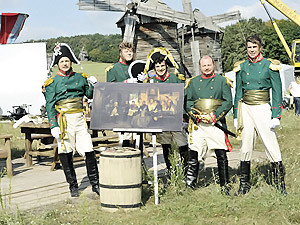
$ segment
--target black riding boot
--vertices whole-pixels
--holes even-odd
[[[229,195],[230,188],[229,185],[229,180],[228,165],[228,161],[226,151],[222,149],[216,149],[215,152],[217,157],[217,161],[219,177],[221,189],[221,192],[226,195]]]
[[[59,158],[62,165],[66,180],[69,184],[69,186],[71,197],[77,197],[79,196],[78,187],[75,170],[73,164],[73,153],[71,152],[69,153],[65,153],[59,154]]]
[[[189,157],[189,153],[188,149],[189,151],[188,145],[183,146],[179,147],[179,151],[181,159],[183,169],[184,173],[185,177],[187,173],[188,163]]]
[[[272,181],[274,186],[280,191],[282,195],[287,195],[287,192],[285,186],[284,175],[284,169],[282,163],[282,161],[278,161],[280,162],[272,162]]]
[[[87,167],[87,173],[90,183],[92,186],[92,191],[96,193],[98,195],[100,195],[99,178],[99,174],[98,169],[96,156],[94,151],[90,152],[86,152],[85,155],[86,169]]]
[[[186,186],[193,189],[196,187],[198,174],[199,168],[198,156],[198,152],[196,151],[190,150],[189,153],[188,167],[187,172],[186,182]]]
[[[240,166],[240,186],[237,194],[239,195],[243,195],[250,191],[250,161],[241,161]]]
[[[168,172],[170,172],[171,167],[171,163],[169,159],[170,149],[171,151],[171,144],[162,144],[163,154],[166,165]]]

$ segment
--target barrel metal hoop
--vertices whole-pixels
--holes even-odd
[[[100,184],[98,185],[102,188],[115,189],[125,189],[136,188],[140,188],[142,185],[142,183],[138,183],[140,184],[125,185],[110,185]]]
[[[103,207],[110,208],[137,208],[142,206],[142,204],[140,203],[128,205],[117,205],[109,204],[101,203],[102,208]]]
[[[141,154],[140,153],[131,155],[111,155],[101,154],[100,152],[100,156],[102,157],[113,158],[132,158],[141,156]]]

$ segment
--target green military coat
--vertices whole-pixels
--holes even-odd
[[[234,118],[238,117],[237,116],[237,108],[239,100],[243,97],[244,90],[268,90],[272,88],[272,118],[280,118],[282,113],[282,85],[280,76],[279,72],[280,68],[280,62],[277,60],[263,58],[262,60],[256,63],[251,63],[248,59],[241,62],[236,63],[233,71],[236,72],[236,90],[234,102]]]
[[[58,112],[55,108],[55,104],[60,101],[66,99],[82,97],[82,99],[85,95],[88,99],[93,97],[93,87],[89,85],[87,79],[87,75],[83,73],[78,73],[74,72],[68,76],[58,75],[58,74],[50,78],[46,81],[44,85],[46,89],[45,95],[46,99],[46,107],[50,128],[57,127],[58,125],[57,116]]]
[[[226,78],[218,74],[214,74],[208,78],[203,75],[199,75],[194,77],[187,80],[186,85],[185,93],[186,97],[186,109],[189,113],[194,106],[194,101],[201,99],[222,99],[222,105],[212,112],[214,115],[217,121],[221,120],[222,124],[225,125],[225,116],[232,106],[232,97],[231,88],[227,82]]]
[[[169,73],[169,75],[167,79],[163,81],[164,80],[159,79],[159,77],[155,76],[153,78],[153,83],[184,83],[184,80],[179,79],[175,74]]]
[[[107,68],[106,71],[107,82],[122,82],[130,78],[128,71],[129,66],[130,65],[126,64],[119,62],[118,62],[114,64],[114,65]]]

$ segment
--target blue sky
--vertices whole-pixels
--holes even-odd
[[[64,36],[71,36],[83,34],[92,34],[96,33],[105,34],[113,34],[120,33],[120,29],[117,28],[115,23],[122,15],[122,13],[93,11],[82,11],[78,9],[78,0],[0,0],[0,13],[7,12],[20,12],[30,14],[18,39],[18,42],[29,40],[45,39],[53,37]],[[191,0],[193,8],[197,8],[207,16],[215,15],[237,10],[240,10],[243,18],[249,18],[254,16],[264,20],[268,20],[267,16],[260,3],[259,0],[213,0],[209,1],[201,0]],[[182,9],[182,0],[162,0],[172,8],[181,11]],[[299,0],[283,0],[283,2],[291,8],[300,12],[300,7]],[[277,19],[286,18],[274,9],[271,5],[267,5],[273,17]]]

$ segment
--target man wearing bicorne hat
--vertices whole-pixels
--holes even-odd
[[[206,55],[200,59],[200,65],[201,75],[196,76],[187,80],[186,83],[186,110],[190,116],[189,127],[189,137],[188,139],[190,151],[186,183],[188,188],[196,188],[199,166],[199,160],[203,161],[207,156],[216,156],[217,160],[219,179],[222,193],[229,196],[229,181],[228,166],[227,151],[231,151],[232,147],[227,136],[221,129],[218,128],[213,124],[217,123],[224,128],[226,128],[225,116],[232,107],[232,97],[230,83],[226,78],[214,72],[214,61],[210,56]]]
[[[168,67],[175,67],[176,74],[178,71],[178,65],[175,61],[170,52],[165,48],[161,47],[157,47],[149,52],[146,63],[144,71],[146,75],[146,80],[143,82],[158,83],[184,83],[185,77],[181,74],[176,75],[172,73],[168,72]],[[162,146],[164,159],[165,161],[168,173],[172,172],[171,171],[171,163],[169,157],[171,149],[171,144],[173,140],[178,146],[181,158],[184,169],[186,172],[188,157],[188,150],[187,135],[184,130],[176,132],[163,132],[160,136],[160,142]],[[150,78],[148,75],[148,71],[150,71],[153,69],[155,72],[155,76]]]
[[[276,136],[276,129],[280,124],[280,120],[282,113],[282,85],[279,71],[281,67],[279,60],[268,59],[264,58],[261,53],[262,45],[261,39],[256,35],[246,38],[246,44],[248,59],[236,63],[233,70],[236,74],[236,90],[234,104],[234,125],[238,132],[242,135],[241,148],[240,177],[240,186],[237,194],[246,194],[250,189],[250,162],[257,134],[259,135],[265,147],[268,158],[271,162],[272,166],[272,178],[275,186],[283,195],[287,195],[284,179],[284,170],[280,150]],[[272,90],[272,103],[270,107],[270,90]]]
[[[73,153],[76,151],[85,158],[88,178],[92,186],[92,191],[99,195],[100,194],[99,183],[99,177],[96,157],[93,148],[91,137],[89,133],[85,119],[83,104],[83,97],[92,98],[94,85],[97,81],[95,77],[89,77],[84,73],[77,73],[72,70],[72,62],[80,64],[69,46],[64,43],[60,43],[54,49],[53,59],[50,68],[57,64],[59,72],[47,80],[44,85],[45,89],[46,104],[46,108],[52,136],[57,139],[58,147],[58,153],[64,172],[66,179],[69,184],[70,193],[72,197],[79,197],[78,186],[75,170],[73,164]]]

